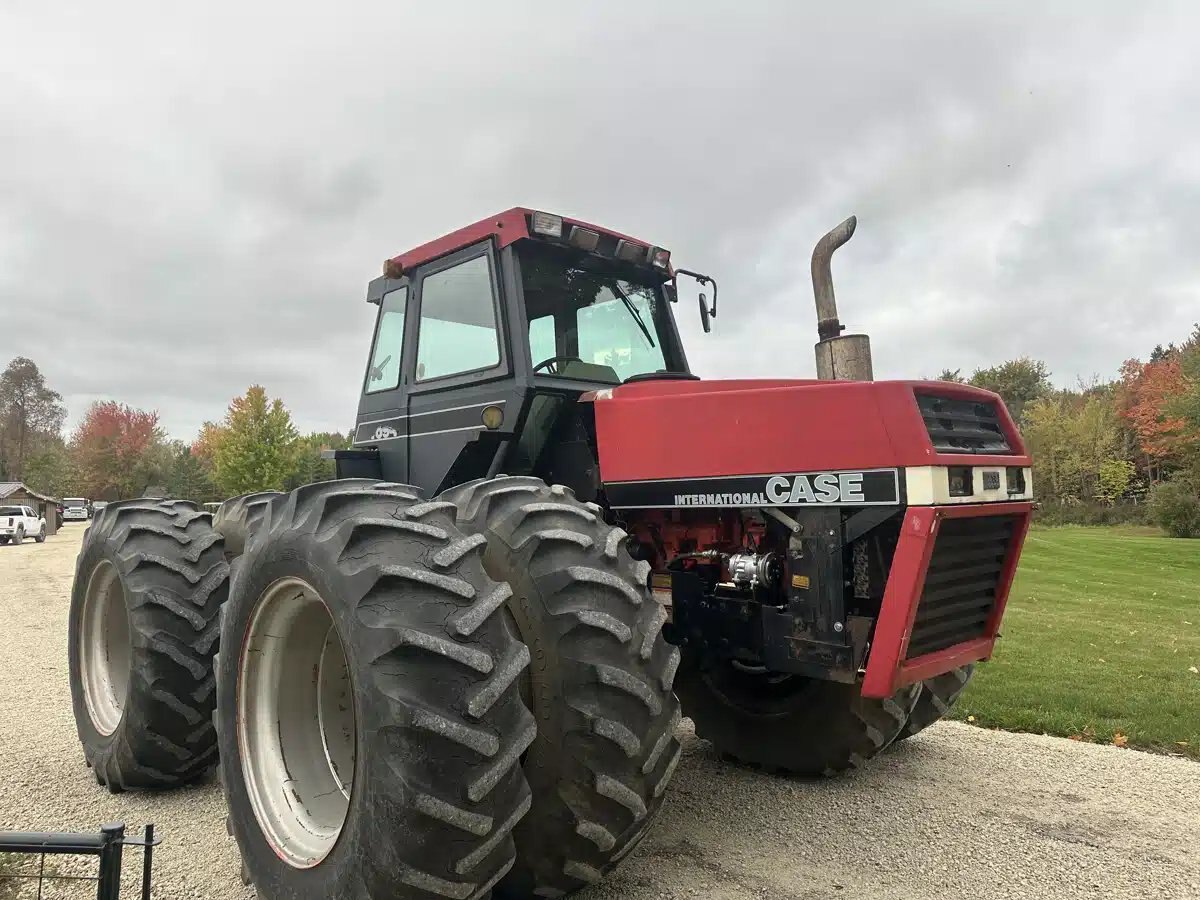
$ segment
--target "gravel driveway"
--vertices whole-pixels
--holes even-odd
[[[1200,764],[1113,748],[943,724],[896,749],[856,776],[821,782],[774,777],[724,764],[684,724],[684,754],[657,827],[611,880],[578,896],[581,900],[702,897],[723,900],[824,900],[870,898],[1200,898]],[[44,545],[0,546],[0,828],[93,830],[103,821],[156,822],[164,843],[156,857],[156,897],[228,900],[254,896],[240,885],[237,853],[223,830],[224,805],[216,781],[168,794],[111,796],[96,785],[77,745],[67,684],[66,619],[74,563],[85,525],[71,523]]]

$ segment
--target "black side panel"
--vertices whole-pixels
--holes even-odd
[[[545,466],[538,475],[551,484],[561,484],[571,488],[579,499],[585,502],[596,502],[600,497],[601,485],[597,451],[579,412],[585,407],[590,409],[590,404],[571,403],[557,441],[549,449]]]
[[[413,394],[408,429],[409,459],[409,483],[419,487],[431,496],[450,486],[485,476],[501,442],[511,439],[521,409],[524,392],[516,387],[513,380],[508,378],[492,382],[467,386],[433,394]],[[490,429],[483,423],[484,411],[493,408],[501,410],[500,428]]]
[[[322,458],[333,459],[335,463],[335,475],[336,479],[361,478],[370,478],[382,480],[383,476],[379,451],[374,449],[342,449],[338,450],[323,451]]]

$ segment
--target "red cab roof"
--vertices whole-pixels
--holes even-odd
[[[501,249],[520,239],[529,237],[528,218],[534,210],[523,207],[515,207],[466,226],[385,261],[384,268],[385,274],[395,273],[394,277],[405,271],[493,236]],[[647,242],[616,231],[579,220],[563,216],[563,224],[576,225],[648,246]]]

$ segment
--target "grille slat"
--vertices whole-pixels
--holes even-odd
[[[991,597],[981,594],[952,603],[947,603],[935,606],[929,605],[923,606],[915,621],[920,625],[931,625],[935,622],[952,617],[964,617],[975,611],[989,611],[991,603]]]
[[[996,594],[1018,520],[1012,516],[981,516],[946,520],[941,523],[930,559],[925,582],[910,636],[906,658],[911,660],[983,636],[996,602]]]
[[[999,412],[994,401],[953,398],[918,392],[915,397],[934,449],[940,452],[961,453],[986,453],[1011,454],[1012,450],[1001,426]]]
[[[972,577],[980,575],[995,575],[1002,569],[1003,561],[999,556],[990,558],[988,562],[975,565],[966,565],[954,570],[941,571],[927,575],[925,587],[936,586],[940,587],[948,583],[955,582],[962,578]]]
[[[973,548],[986,548],[994,542],[1008,535],[1011,529],[1007,528],[990,528],[974,534],[947,536],[943,552],[947,554],[965,553]],[[975,553],[981,550],[976,549]]]
[[[961,584],[953,583],[933,589],[925,589],[922,598],[922,605],[928,604],[935,605],[939,603],[953,600],[966,594],[993,591],[997,580],[994,574],[991,578],[977,578]]]

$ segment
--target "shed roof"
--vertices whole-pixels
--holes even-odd
[[[40,493],[33,490],[21,482],[0,482],[0,499],[3,499],[21,491],[36,499],[48,502],[57,502],[57,499]]]

